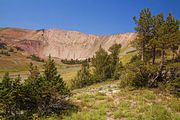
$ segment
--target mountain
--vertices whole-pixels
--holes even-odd
[[[40,56],[38,57],[46,58],[50,53],[52,57],[63,59],[83,59],[88,58],[93,56],[98,49],[100,45],[107,51],[109,47],[115,43],[120,43],[124,47],[125,47],[129,46],[130,42],[135,39],[136,35],[135,33],[130,33],[118,34],[103,36],[87,34],[82,33],[75,31],[70,31],[55,29],[51,29],[43,30],[45,29],[37,30],[31,30],[15,28],[1,28],[0,31],[0,42],[2,42],[8,44],[6,45],[19,47],[25,50],[28,55],[30,55],[34,54]]]

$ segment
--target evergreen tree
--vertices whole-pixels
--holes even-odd
[[[156,49],[158,45],[158,36],[157,29],[162,25],[164,21],[163,14],[161,13],[153,17],[152,24],[152,35],[149,42],[149,46],[151,47],[152,55],[152,64],[156,63],[155,62],[156,54]]]
[[[49,58],[47,62],[46,62],[44,66],[45,68],[44,72],[43,77],[45,81],[49,87],[50,88],[52,88],[61,95],[65,95],[69,92],[66,86],[66,85],[60,76],[60,74],[58,74],[57,69],[55,65],[55,63],[53,59],[52,59],[50,55]]]
[[[114,44],[109,48],[109,52],[111,52],[110,57],[110,64],[109,62],[111,73],[111,77],[114,76],[115,70],[116,70],[116,66],[119,65],[119,55],[118,57],[121,46],[121,44]]]
[[[44,80],[40,74],[39,70],[38,70],[37,66],[36,66],[32,63],[30,63],[29,68],[29,73],[30,73],[27,80],[25,81],[25,85],[23,86],[22,91],[25,99],[26,98],[28,99],[24,100],[24,105],[25,109],[29,109],[29,112],[32,113],[34,111],[42,112],[43,114],[42,107],[43,99],[43,95],[44,87],[47,87],[45,86],[45,82]]]
[[[177,37],[178,39],[178,33],[179,25],[178,21],[176,21],[172,15],[173,14],[169,14],[167,18],[166,17],[166,21],[164,21],[162,25],[157,28],[158,41],[158,45],[161,49],[161,70],[165,63],[165,50],[169,48],[171,48],[173,52],[173,55],[176,48],[176,44],[177,46],[178,44],[179,43]],[[174,60],[174,57],[173,58]]]
[[[78,71],[77,75],[73,81],[73,87],[76,88],[80,88],[86,86],[87,86],[93,83],[89,68],[89,65],[87,61],[83,63],[81,68],[82,69]]]
[[[169,14],[166,21],[167,26],[169,34],[168,32],[168,36],[169,46],[172,52],[172,62],[174,62],[175,58],[175,52],[178,48],[179,45],[180,47],[179,36],[179,21],[175,19],[171,13],[169,13]]]
[[[13,114],[12,111],[14,103],[13,100],[12,93],[11,95],[12,89],[12,81],[9,76],[9,75],[8,71],[3,77],[2,82],[0,85],[0,103],[2,106],[3,113],[2,113],[5,118],[8,119],[13,116],[11,115]]]
[[[144,8],[146,9],[141,10],[138,21],[135,16],[133,18],[135,22],[138,25],[135,28],[135,29],[138,34],[137,40],[134,42],[136,42],[136,46],[139,51],[139,52],[141,56],[141,60],[144,61],[145,55],[146,46],[149,41],[150,37],[152,33],[151,28],[152,28],[151,24],[152,22],[152,18],[150,10],[148,8]]]
[[[95,76],[94,80],[95,78],[98,82],[101,81],[107,80],[106,79],[111,77],[111,72],[109,64],[110,63],[109,60],[109,56],[107,52],[100,46],[98,51],[96,52],[94,57],[92,59],[92,65],[94,68],[94,78]]]
[[[20,113],[21,105],[22,105],[24,97],[23,99],[22,95],[22,91],[21,93],[22,86],[20,82],[21,80],[21,78],[19,74],[13,81],[12,84],[12,92],[11,93],[13,100],[14,105],[13,106],[12,111],[14,115],[14,118],[18,119],[20,116],[19,117]]]
[[[57,101],[61,102],[63,101],[65,96],[69,94],[69,91],[64,82],[60,76],[60,74],[58,74],[57,69],[55,66],[55,63],[53,59],[52,59],[50,55],[44,66],[45,68],[42,78],[40,78],[42,84],[41,87],[41,92],[42,90],[41,96],[41,100],[39,104],[39,109],[41,112],[41,114],[46,114],[46,115],[51,113],[51,106],[53,106],[53,105],[58,103],[56,103]],[[60,105],[59,107],[61,107]]]
[[[37,66],[34,66],[32,62],[31,62],[29,66],[29,70],[30,76],[29,74],[28,80],[37,80],[39,78],[40,74],[39,70],[38,70]]]

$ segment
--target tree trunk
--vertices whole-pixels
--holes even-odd
[[[161,62],[160,69],[162,69],[164,65],[165,61],[165,51],[164,47],[162,47],[161,54]]]
[[[180,47],[178,47],[177,54],[178,57],[180,54]]]
[[[175,51],[172,51],[172,63],[176,62],[175,61]]]
[[[156,50],[156,46],[153,46],[152,49],[152,64],[155,64]]]
[[[144,44],[144,40],[141,44],[141,61],[144,61],[144,50],[145,52]]]

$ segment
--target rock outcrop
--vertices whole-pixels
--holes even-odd
[[[100,45],[106,50],[113,44],[115,43],[119,43],[123,46],[124,46],[128,45],[131,41],[135,39],[136,35],[135,33],[116,34],[107,36],[101,36],[95,35],[85,34],[75,31],[70,31],[54,29],[44,30],[45,29],[39,30],[31,30],[12,28],[3,28],[5,29],[0,29],[0,42],[3,42],[11,46],[15,46],[19,47],[23,49],[29,54],[35,54],[41,57],[47,57],[50,53],[52,57],[54,57],[62,59],[83,59],[88,58],[93,56],[98,49]]]

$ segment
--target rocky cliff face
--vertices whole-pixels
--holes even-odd
[[[98,49],[100,45],[106,50],[113,44],[115,43],[119,43],[123,46],[128,45],[131,41],[135,39],[136,35],[133,33],[118,34],[107,36],[103,36],[84,34],[79,32],[73,31],[68,31],[55,29],[43,30],[30,30],[11,28],[5,28],[0,30],[0,42],[3,42],[11,46],[15,46],[20,47],[25,50],[28,54],[35,54],[41,57],[47,57],[50,53],[52,57],[54,57],[62,59],[83,59],[88,58],[93,56],[94,54]]]

